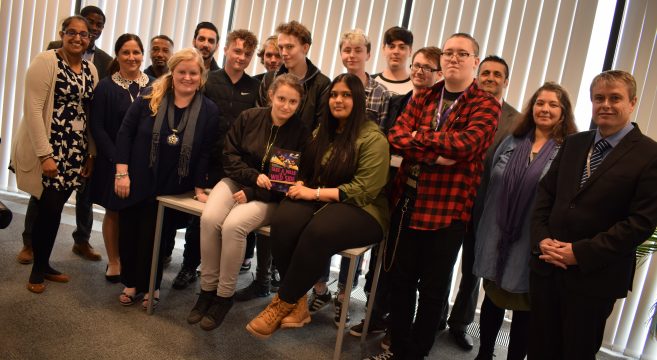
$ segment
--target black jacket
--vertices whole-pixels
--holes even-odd
[[[305,92],[300,105],[297,111],[301,119],[310,129],[314,129],[323,115],[325,111],[329,87],[331,82],[329,78],[322,74],[318,68],[306,57],[306,62],[308,69],[305,77],[302,81]],[[260,85],[259,94],[257,102],[258,106],[269,106],[269,98],[267,92],[275,77],[281,74],[287,73],[288,70],[283,63],[278,70],[266,73]]]
[[[256,185],[257,178],[261,173],[269,174],[269,155],[263,167],[262,161],[270,138],[275,140],[271,149],[278,148],[302,152],[310,138],[310,131],[296,114],[276,131],[273,127],[271,116],[271,107],[266,108],[255,108],[246,110],[240,114],[228,132],[223,153],[223,163],[226,176],[242,185],[248,201],[257,200],[268,202],[280,201],[285,194],[275,191],[269,191]],[[273,130],[276,136],[270,136]]]
[[[255,107],[258,92],[259,82],[245,73],[235,85],[223,69],[210,72],[206,83],[204,92],[207,97],[214,101],[219,110],[217,140],[211,151],[209,162],[209,182],[212,186],[225,176],[221,162],[226,133],[242,111]]]

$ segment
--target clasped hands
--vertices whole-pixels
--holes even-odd
[[[568,265],[577,265],[577,260],[572,249],[572,243],[561,242],[555,239],[547,238],[538,243],[542,254],[538,258],[544,261],[555,266],[566,270]]]

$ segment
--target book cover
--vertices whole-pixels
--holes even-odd
[[[272,190],[274,190],[286,193],[291,185],[292,185],[296,182],[299,169],[300,152],[277,148],[275,148],[270,159],[270,166],[269,177],[272,184]]]

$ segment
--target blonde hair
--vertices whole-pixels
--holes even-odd
[[[204,65],[204,62],[202,56],[198,50],[190,47],[191,48],[185,48],[173,54],[167,63],[169,71],[153,82],[152,87],[152,92],[148,95],[144,96],[145,99],[150,99],[149,106],[153,116],[156,116],[158,111],[159,106],[162,100],[169,90],[173,88],[173,78],[172,73],[179,64],[184,61],[195,61],[201,70],[201,81],[199,90],[204,86],[207,80],[208,72]]]
[[[339,44],[339,48],[341,51],[344,42],[348,41],[355,45],[364,45],[366,48],[368,54],[371,50],[371,43],[369,39],[362,29],[356,28],[351,30],[344,32],[341,36]]]

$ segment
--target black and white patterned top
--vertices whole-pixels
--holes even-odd
[[[58,175],[53,178],[43,177],[43,183],[44,187],[62,191],[72,188],[76,189],[80,187],[82,183],[81,173],[87,153],[88,142],[86,129],[87,125],[87,116],[86,111],[93,95],[94,80],[86,60],[82,61],[82,73],[77,75],[57,53],[58,63],[54,94],[54,108],[52,116],[50,140],[58,170]]]

